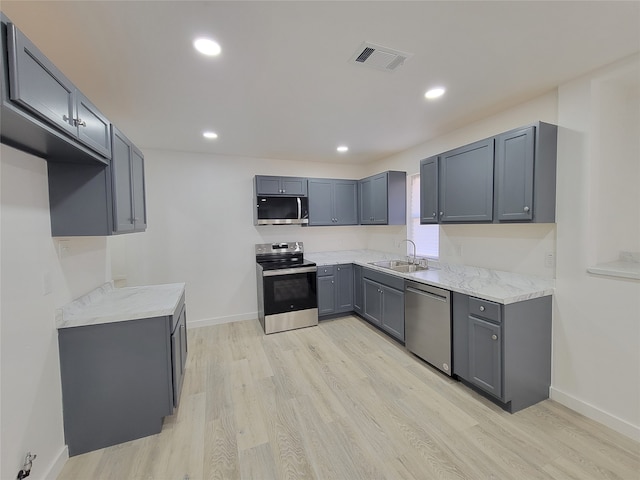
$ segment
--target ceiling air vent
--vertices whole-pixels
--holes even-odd
[[[365,65],[380,70],[391,72],[403,63],[414,54],[403,52],[367,42],[363,43],[354,54],[349,61],[359,65]]]

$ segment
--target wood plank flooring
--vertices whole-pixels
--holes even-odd
[[[425,364],[383,334],[356,317],[346,316],[309,328],[265,336],[256,320],[189,330],[189,355],[180,406],[174,415],[166,418],[160,434],[74,457],[69,460],[57,480],[115,479],[189,480],[204,479],[268,479],[369,480],[374,479],[565,480],[609,479],[640,480],[640,444],[549,400],[512,415]]]

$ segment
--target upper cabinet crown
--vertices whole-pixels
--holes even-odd
[[[5,17],[2,17],[2,112],[3,118],[1,134],[4,143],[51,160],[98,163],[107,164],[111,156],[111,123],[35,45]]]
[[[498,223],[521,222],[555,223],[555,211],[557,126],[541,122],[519,128],[420,161],[421,223],[480,223],[491,222]]]
[[[257,195],[291,196],[307,196],[307,178],[293,177],[271,176],[260,175],[255,177]]]

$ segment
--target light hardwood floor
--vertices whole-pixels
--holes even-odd
[[[309,328],[265,336],[256,320],[189,330],[189,356],[180,406],[174,416],[166,418],[160,434],[70,458],[57,480],[122,479],[192,480],[201,479],[316,479],[321,480],[430,479],[552,479],[561,480],[612,479],[635,480],[640,478],[640,444],[625,437],[549,400],[512,415],[409,354],[404,348],[356,317],[347,316]]]

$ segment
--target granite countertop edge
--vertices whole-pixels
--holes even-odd
[[[185,291],[185,283],[178,283],[130,287],[115,288],[112,282],[108,282],[57,310],[56,315],[56,328],[59,329],[119,322],[172,315],[177,307]]]
[[[429,270],[411,273],[403,273],[397,272],[370,264],[370,262],[404,258],[396,253],[381,252],[369,250],[351,250],[349,251],[321,252],[305,253],[305,258],[314,262],[319,266],[335,265],[346,263],[351,263],[384,273],[410,280],[502,304],[509,304],[536,298],[553,295],[555,287],[555,280],[541,277],[463,265],[442,263],[432,260],[428,260]]]

